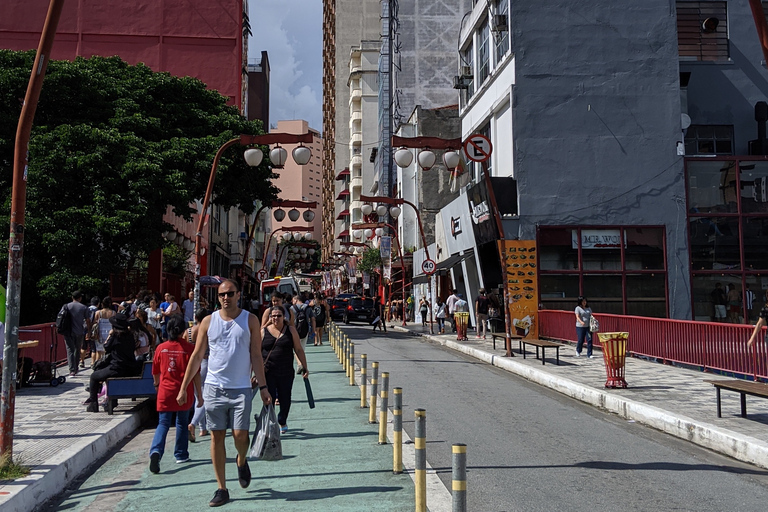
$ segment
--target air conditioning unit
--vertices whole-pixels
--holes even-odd
[[[468,89],[470,84],[471,78],[468,79],[464,76],[454,76],[453,83],[453,89]]]
[[[473,76],[472,67],[470,66],[460,66],[460,74],[462,78],[467,78],[471,79]]]
[[[505,14],[497,14],[492,16],[491,21],[491,29],[496,32],[504,32],[508,31],[508,16]]]

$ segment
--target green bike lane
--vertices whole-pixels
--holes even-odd
[[[378,425],[368,425],[368,409],[360,409],[360,388],[351,385],[330,346],[307,346],[310,376],[316,407],[309,410],[301,377],[296,377],[293,390],[293,402],[288,421],[288,433],[282,436],[283,461],[249,461],[253,477],[248,489],[239,488],[235,466],[235,451],[231,436],[227,436],[227,484],[232,501],[220,508],[227,510],[297,510],[299,506],[312,511],[334,510],[405,511],[414,509],[414,485],[410,474],[393,475],[392,470],[392,447],[378,445]],[[51,505],[51,510],[90,511],[135,511],[156,510],[165,512],[199,510],[206,507],[216,488],[209,452],[211,438],[198,436],[197,443],[190,443],[190,463],[176,465],[173,456],[175,429],[170,430],[159,475],[148,471],[148,450],[155,430],[151,428],[139,432],[84,479],[74,483],[63,498]],[[254,414],[261,409],[260,399],[254,399]]]

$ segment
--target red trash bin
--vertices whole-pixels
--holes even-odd
[[[628,336],[628,332],[610,332],[606,333],[597,333],[602,348],[606,370],[607,378],[605,385],[606,388],[627,388],[628,386],[624,377]]]

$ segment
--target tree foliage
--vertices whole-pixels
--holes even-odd
[[[382,261],[379,249],[373,248],[366,248],[361,258],[357,264],[357,268],[359,271],[371,273],[381,268]]]
[[[161,234],[166,227],[162,219],[168,205],[174,213],[190,220],[195,207],[194,200],[203,198],[215,152],[222,144],[240,134],[262,134],[260,122],[247,122],[218,92],[207,90],[200,80],[157,73],[142,65],[132,66],[117,58],[94,57],[72,61],[51,61],[44,82],[30,141],[22,293],[22,321],[46,320],[75,287],[91,293],[105,293],[109,275],[131,265],[132,261],[163,245]],[[5,207],[0,215],[0,228],[8,232],[15,132],[35,53],[0,50],[0,190]],[[242,159],[244,148],[237,146],[224,152],[218,170],[214,199],[217,204],[253,212],[255,200],[273,201],[278,191],[269,180],[274,177],[266,163],[252,169]],[[0,262],[8,265],[5,253]]]

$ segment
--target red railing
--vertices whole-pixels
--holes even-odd
[[[66,344],[63,336],[58,334],[54,323],[47,323],[28,326],[19,327],[19,342],[34,340],[40,341],[36,347],[26,348],[20,351],[20,356],[32,358],[33,362],[46,361],[51,361],[51,354],[53,349],[53,361],[66,361]]]
[[[679,363],[701,367],[704,371],[711,370],[748,376],[758,379],[768,379],[768,369],[766,362],[768,352],[762,332],[752,351],[746,346],[754,326],[745,325],[639,317],[597,313],[595,317],[599,320],[601,332],[629,332],[628,352],[632,355],[656,358],[666,363]],[[576,342],[575,314],[569,311],[541,310],[539,314],[539,336],[547,338]]]

